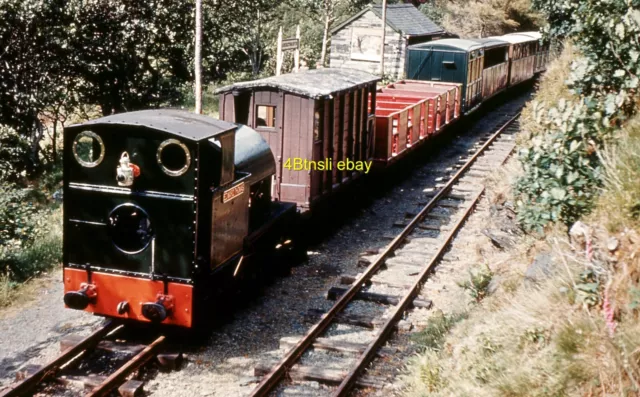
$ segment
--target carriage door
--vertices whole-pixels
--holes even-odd
[[[284,108],[283,93],[275,91],[255,91],[252,112],[250,116],[251,125],[265,140],[269,145],[276,162],[276,171],[275,180],[272,186],[272,197],[280,200],[281,196],[282,170],[283,162],[287,160],[283,158],[283,114]]]

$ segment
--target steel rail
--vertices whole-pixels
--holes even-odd
[[[145,364],[148,360],[152,358],[154,351],[165,341],[165,336],[160,336],[135,356],[107,378],[106,380],[86,394],[86,397],[94,397],[105,396],[112,390],[121,384],[129,374]]]
[[[14,397],[27,395],[34,388],[46,379],[55,375],[61,367],[86,350],[94,346],[109,333],[122,326],[117,322],[110,320],[102,328],[98,329],[74,346],[68,349],[34,373],[18,383],[9,387],[10,388],[0,394],[1,397]]]
[[[409,291],[400,302],[396,305],[392,314],[384,324],[374,339],[360,356],[355,364],[332,395],[333,397],[346,396],[354,385],[360,373],[370,362],[375,356],[379,348],[385,343],[387,335],[393,330],[395,326],[421,289],[422,285],[442,256],[457,233],[473,210],[486,188],[482,187],[472,200],[471,204],[466,208],[464,213],[440,245],[438,250],[423,269]]]
[[[250,394],[251,397],[259,397],[266,396],[277,384],[287,371],[312,344],[315,339],[331,324],[334,319],[373,276],[384,263],[388,256],[392,254],[404,240],[436,205],[438,201],[448,193],[453,186],[475,161],[511,123],[519,117],[520,111],[510,119],[488,139],[486,143],[468,160],[443,188],[438,191],[434,196],[401,232],[367,268],[363,273],[320,319],[307,333],[263,379]]]
[[[436,253],[431,258],[425,267],[421,272],[409,292],[395,308],[392,314],[380,330],[374,339],[367,347],[333,394],[332,397],[342,397],[348,395],[355,384],[360,372],[369,364],[385,341],[388,334],[393,330],[395,325],[401,318],[405,311],[419,292],[423,284],[434,267],[438,262],[459,230],[462,226],[481,197],[485,190],[484,185],[480,191],[476,194],[462,216],[448,234]],[[479,150],[480,153],[487,149],[503,131],[515,121],[519,114],[512,118],[492,136],[488,142]]]

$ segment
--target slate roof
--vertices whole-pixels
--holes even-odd
[[[407,48],[413,50],[422,50],[434,48],[452,48],[460,50],[467,52],[482,48],[484,46],[477,41],[465,39],[444,39],[440,40],[436,40],[424,43],[412,45]]]
[[[236,83],[231,85],[220,88],[214,91],[215,94],[225,93],[236,90],[241,91],[250,89],[267,87],[290,92],[312,98],[317,98],[329,95],[359,85],[379,81],[380,77],[361,70],[342,68],[324,68],[309,70],[297,73],[293,73],[270,77],[257,80]]]
[[[120,113],[100,118],[80,124],[73,125],[67,128],[74,129],[83,129],[89,126],[124,125],[138,127],[143,127],[172,134],[193,141],[199,141],[210,138],[230,130],[238,128],[235,124],[182,110],[172,109],[155,109]]]
[[[396,31],[408,36],[421,36],[439,34],[444,33],[444,29],[436,24],[411,4],[388,4],[386,16],[387,24]],[[332,34],[340,30],[370,10],[380,18],[382,18],[382,6],[378,4],[370,5],[338,26],[332,29]]]

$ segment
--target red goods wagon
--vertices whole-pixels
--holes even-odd
[[[423,92],[432,93],[446,94],[446,120],[445,124],[451,122],[460,117],[462,84],[458,83],[415,80],[402,80],[387,86],[391,88]]]
[[[409,118],[412,120],[410,128],[414,128],[415,123],[414,120],[418,121],[418,125],[412,132],[417,135],[417,139],[422,139],[436,131],[436,95],[428,98],[416,96],[399,96],[392,93],[384,93],[380,91],[377,94],[377,109],[390,109],[401,110],[413,105],[420,104],[419,113],[410,109]],[[415,138],[411,140],[412,144],[416,140]]]
[[[460,114],[461,84],[406,80],[390,84],[385,88],[379,89],[376,94],[376,133],[374,155],[374,159],[378,165],[389,165],[414,149],[428,137],[437,133],[447,124],[459,118]]]
[[[432,103],[428,110],[428,116],[433,119],[433,132],[439,131],[444,126],[446,117],[446,95],[441,93],[434,92],[414,91],[383,88],[378,91],[377,95],[386,98],[408,98],[426,99],[424,98],[432,99]]]
[[[339,168],[340,164],[371,161],[373,156],[373,141],[375,126],[376,83],[380,78],[367,72],[350,69],[332,68],[328,69],[318,69],[238,83],[218,89],[215,93],[220,94],[220,117],[224,120],[248,125],[260,133],[269,144],[277,162],[272,195],[278,201],[295,202],[301,212],[305,212],[363,174],[363,170]]]

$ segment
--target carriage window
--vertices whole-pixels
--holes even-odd
[[[275,111],[276,107],[274,106],[258,105],[256,113],[256,127],[275,128],[276,124],[275,115]]]
[[[105,154],[105,149],[103,141],[100,136],[90,131],[85,131],[78,134],[74,140],[72,149],[74,157],[82,166],[91,168],[99,165],[102,161]]]
[[[189,151],[185,144],[175,139],[167,139],[160,144],[157,151],[157,159],[158,163],[165,174],[172,176],[179,176],[184,174],[188,169],[191,162],[191,156]]]
[[[451,61],[443,61],[443,64],[446,69],[451,70],[456,70],[457,68],[455,62]]]

